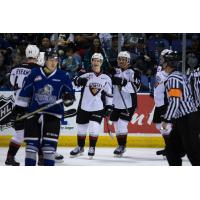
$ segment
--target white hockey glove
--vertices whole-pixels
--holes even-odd
[[[161,125],[160,133],[163,135],[169,135],[172,130],[172,124],[170,123],[162,122]]]

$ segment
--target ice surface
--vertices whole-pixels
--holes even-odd
[[[117,158],[113,156],[113,154],[114,148],[101,148],[97,147],[95,155],[92,160],[89,159],[87,155],[88,148],[86,146],[84,154],[85,155],[74,158],[70,158],[69,156],[69,152],[74,148],[70,148],[58,147],[58,153],[62,154],[65,158],[63,163],[58,163],[55,165],[60,166],[167,166],[168,164],[166,160],[163,156],[158,156],[156,155],[156,151],[161,149],[153,148],[127,148],[127,150],[122,158]],[[16,160],[20,162],[22,166],[24,163],[25,149],[21,147],[16,157]],[[4,164],[8,148],[0,148],[0,165],[2,166],[6,164]],[[183,160],[183,165],[190,165],[189,161],[185,156]]]

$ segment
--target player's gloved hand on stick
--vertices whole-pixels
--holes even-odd
[[[17,122],[16,120],[24,115],[25,115],[26,111],[26,108],[16,105],[14,106],[16,107],[14,107],[10,116],[9,121],[10,121],[13,128],[15,128],[17,124],[17,123],[21,123],[23,121]]]
[[[112,79],[113,85],[118,85],[124,87],[122,86],[126,86],[127,82],[127,80],[120,77],[113,77]]]
[[[108,105],[106,106],[105,107],[105,117],[110,117],[111,113],[112,113],[114,108],[113,109],[113,105]]]
[[[75,101],[75,97],[74,94],[70,93],[65,93],[65,95],[64,93],[62,97],[64,105],[67,107],[71,106],[74,102]]]

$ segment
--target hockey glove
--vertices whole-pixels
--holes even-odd
[[[68,93],[64,93],[62,97],[64,105],[64,106],[69,107],[70,106],[74,103],[75,99],[75,98],[74,94]]]
[[[113,77],[112,79],[113,85],[118,85],[124,87],[122,86],[126,86],[127,82],[127,80],[119,77]]]
[[[9,122],[10,121],[12,127],[14,128],[18,126],[18,123],[22,123],[23,121],[16,122],[16,120],[24,115],[25,115],[26,111],[26,108],[19,106],[15,105],[15,107],[14,107],[10,116]]]
[[[105,117],[110,117],[110,116],[113,111],[113,106],[112,105],[108,105],[106,106],[105,107],[105,115],[104,113]]]
[[[107,71],[110,76],[114,76],[116,73],[116,69],[113,67],[109,67]]]
[[[162,122],[161,125],[160,133],[165,136],[167,136],[171,133],[172,129],[172,124],[170,123]]]
[[[82,86],[86,86],[88,79],[86,78],[78,77],[74,79],[74,81],[75,85],[79,87]]]

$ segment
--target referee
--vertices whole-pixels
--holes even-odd
[[[163,118],[162,129],[169,133],[169,139],[166,145],[166,155],[169,165],[174,166],[182,166],[182,157],[186,155],[192,165],[200,166],[200,122],[197,110],[192,93],[191,86],[186,76],[182,73],[176,70],[176,67],[178,63],[178,56],[176,52],[170,52],[164,56],[165,62],[165,70],[169,75],[165,82],[165,89],[167,94],[168,102],[167,110]],[[172,129],[170,128],[172,124]]]
[[[200,114],[200,63],[197,68],[193,70],[189,76],[189,80],[192,88],[193,95],[195,102],[196,107],[198,108]]]

